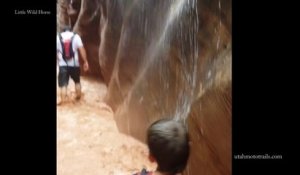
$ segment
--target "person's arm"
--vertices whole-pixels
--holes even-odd
[[[86,54],[85,48],[82,46],[83,47],[79,47],[78,49],[82,59],[83,59],[83,69],[84,71],[88,71],[89,69],[89,67]]]
[[[59,61],[58,51],[56,55],[57,57],[57,65]]]
[[[60,44],[60,40],[58,34],[56,40],[57,44],[56,49],[57,55],[56,53],[57,59],[57,63],[58,65],[59,57],[59,49],[61,42]]]

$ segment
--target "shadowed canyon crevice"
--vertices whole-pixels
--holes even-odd
[[[73,8],[68,5],[71,1],[58,0],[58,32],[64,24],[71,24],[75,31],[81,35],[86,48],[92,75],[102,78],[106,84],[108,89],[105,99],[106,103],[111,106],[118,129],[122,132],[130,135],[144,142],[147,127],[158,118],[172,117],[176,120],[182,120],[188,128],[191,138],[191,145],[192,151],[185,174],[195,175],[199,174],[208,175],[231,175],[231,128],[232,114],[231,110],[232,90],[231,62],[232,62],[231,0],[73,0]]]

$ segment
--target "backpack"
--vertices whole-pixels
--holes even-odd
[[[72,37],[70,39],[63,41],[63,39],[61,35],[62,34],[59,34],[59,38],[61,43],[62,49],[62,56],[64,60],[69,60],[73,58],[74,58],[74,53],[72,45],[73,39],[76,34],[74,33]]]
[[[147,171],[144,167],[140,173],[132,174],[135,175],[152,175],[152,172]]]

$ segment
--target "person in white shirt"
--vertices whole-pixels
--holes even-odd
[[[73,80],[75,84],[76,100],[80,100],[81,96],[80,70],[79,56],[78,53],[80,53],[80,55],[83,60],[83,71],[89,71],[89,65],[86,57],[86,52],[84,47],[80,36],[71,31],[71,27],[65,26],[63,32],[57,35],[57,56],[59,68],[58,83],[60,90],[61,101],[57,103],[59,105],[66,102],[67,92],[67,88],[69,80],[69,76]]]

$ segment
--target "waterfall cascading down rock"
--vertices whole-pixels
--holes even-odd
[[[118,0],[81,0],[76,19],[72,19],[75,31],[82,35],[87,51],[92,72],[97,75],[101,73],[108,88],[108,93],[105,101],[111,106],[115,113],[115,120],[120,131],[130,135],[144,142],[147,127],[158,118],[170,117],[184,122],[188,128],[191,139],[191,155],[185,174],[195,175],[200,174],[218,175],[231,174],[231,100],[231,61],[232,57],[231,22],[231,0]],[[66,23],[66,17],[63,8],[58,8],[59,16],[58,20],[59,25]],[[67,4],[66,1],[61,0],[58,4]]]

